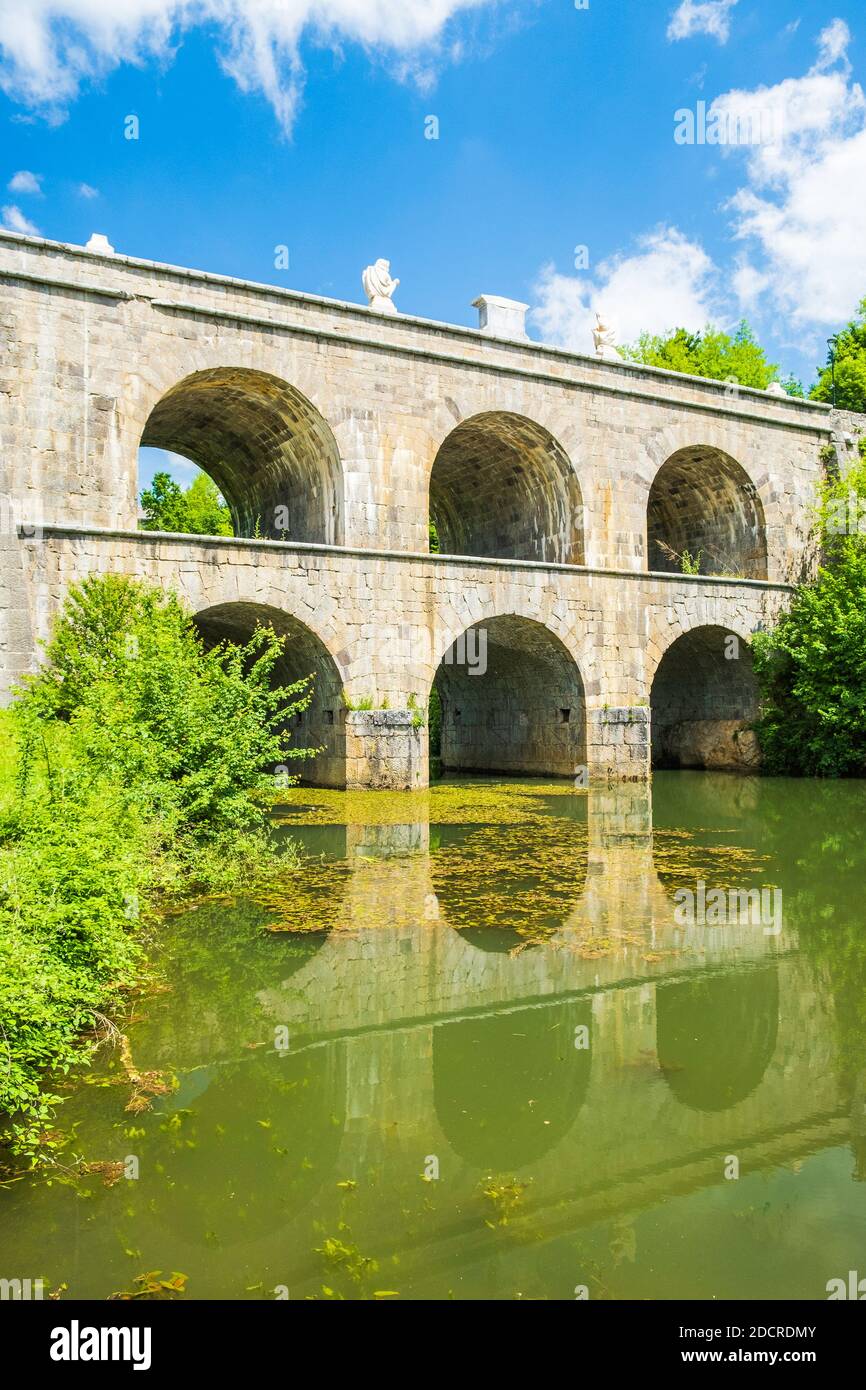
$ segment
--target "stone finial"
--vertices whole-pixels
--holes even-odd
[[[392,301],[392,296],[400,283],[399,279],[392,278],[390,274],[390,261],[380,258],[374,264],[367,267],[362,274],[362,284],[368,299],[368,306],[371,311],[389,315],[396,315],[398,311]]]
[[[91,252],[104,255],[115,255],[115,249],[108,240],[106,236],[102,234],[94,232],[86,244],[85,249]]]
[[[778,381],[773,381],[766,389],[767,394],[773,395],[773,396],[786,398],[789,394]]]
[[[479,311],[479,330],[489,336],[512,339],[526,340],[525,317],[529,305],[521,302],[493,295],[481,295],[472,303]]]
[[[597,311],[596,316],[596,324],[592,331],[593,342],[596,356],[603,359],[618,361],[623,361],[617,349],[616,342],[617,333],[615,328],[602,311]]]

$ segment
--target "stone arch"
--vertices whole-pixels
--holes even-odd
[[[151,408],[139,444],[179,453],[198,465],[215,481],[230,508],[236,535],[340,545],[343,538],[343,476],[339,450],[331,428],[314,405],[291,384],[269,373],[244,367],[215,367],[193,372],[169,388]]]
[[[761,761],[756,736],[749,727],[759,714],[759,696],[749,643],[726,627],[709,624],[686,631],[669,645],[657,667],[650,692],[653,768],[676,767],[754,771]]]
[[[586,765],[586,697],[579,666],[562,640],[543,622],[509,613],[478,620],[459,635],[446,650],[435,677],[442,710],[442,763],[445,770],[574,777],[578,769]]]
[[[438,531],[441,552],[449,554],[573,564],[584,564],[584,510],[580,485],[569,458],[556,438],[539,423],[507,411],[485,411],[462,421],[445,437],[434,459],[429,480],[429,514]]]
[[[283,655],[276,670],[277,682],[288,685],[306,676],[313,676],[313,700],[308,709],[296,717],[297,721],[291,731],[291,743],[295,746],[321,750],[315,757],[289,765],[291,774],[297,772],[303,782],[326,787],[346,788],[345,708],[342,695],[343,683],[336,662],[321,639],[302,622],[284,611],[262,604],[239,601],[216,604],[198,611],[193,618],[208,648],[225,639],[240,644],[246,642],[258,625],[270,625],[279,634],[287,638]]]
[[[680,1103],[699,1112],[717,1113],[731,1108],[751,1095],[759,1086],[776,1051],[779,1013],[778,967],[775,962],[754,969],[729,971],[660,986],[656,990],[656,1035],[658,1060],[668,1086]]]
[[[700,555],[700,572],[712,575],[735,575],[746,578],[766,580],[768,576],[767,528],[762,500],[748,473],[734,458],[716,446],[694,445],[677,449],[658,469],[650,487],[647,505],[646,551],[648,568],[653,572],[681,573],[683,556],[687,551],[693,559]]]

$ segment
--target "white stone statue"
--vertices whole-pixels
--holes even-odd
[[[602,312],[596,312],[596,324],[592,331],[596,355],[601,358],[621,361],[622,359],[616,347],[616,330],[612,324],[607,321],[606,315]]]
[[[766,388],[767,393],[779,397],[787,397],[788,393],[782,385],[778,381],[774,381]]]
[[[399,279],[392,278],[390,274],[390,261],[380,258],[372,265],[367,267],[362,274],[362,284],[368,299],[368,306],[372,311],[388,315],[396,315],[398,312],[391,298],[400,283]]]

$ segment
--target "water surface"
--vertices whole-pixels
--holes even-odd
[[[175,1087],[135,1114],[117,1051],[106,1050],[73,1084],[57,1122],[75,1134],[68,1159],[126,1164],[138,1177],[71,1173],[68,1182],[20,1181],[0,1193],[1,1274],[40,1276],[72,1297],[101,1298],[129,1289],[143,1272],[184,1273],[187,1298],[295,1298],[571,1299],[583,1287],[591,1298],[823,1299],[828,1279],[866,1270],[866,863],[862,842],[866,786],[659,773],[652,786],[585,792],[542,781],[446,781],[419,795],[293,790],[276,814],[308,856],[296,881],[257,902],[203,903],[165,923],[156,962],[167,987],[142,1001],[127,1029],[135,1068],[160,1073]],[[764,892],[781,917],[729,910],[722,921],[683,921],[681,892],[700,888]]]

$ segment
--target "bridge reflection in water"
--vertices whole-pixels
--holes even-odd
[[[374,1174],[377,1203],[356,1202],[352,1230],[381,1250],[381,1206],[403,1201],[414,1212],[426,1160],[435,1158],[440,1177],[424,1190],[432,1212],[404,1237],[401,1261],[448,1269],[455,1257],[484,1260],[486,1228],[470,1219],[488,1179],[523,1188],[512,1219],[528,1239],[581,1229],[603,1220],[622,1223],[669,1197],[725,1187],[725,1158],[736,1155],[744,1174],[762,1173],[850,1137],[849,1114],[835,1076],[830,1000],[816,986],[790,923],[776,936],[751,920],[684,927],[675,921],[673,893],[690,879],[665,829],[653,833],[652,800],[645,786],[559,799],[557,821],[568,807],[567,861],[552,904],[529,879],[523,886],[540,914],[529,923],[499,861],[466,860],[465,849],[490,828],[417,823],[318,828],[349,866],[338,921],[300,972],[257,995],[263,1014],[301,1039],[299,1046],[339,1052],[346,1064],[324,1109],[342,1117],[342,1147],[324,1187]],[[698,824],[719,825],[721,843],[754,794],[755,784],[716,778],[713,796],[700,807]],[[767,868],[744,862],[714,881],[753,885]],[[738,803],[725,810],[720,791]],[[311,1277],[301,1260],[295,1278]]]
[[[284,813],[310,851],[326,856],[313,890],[324,928],[302,935],[262,932],[263,909],[210,905],[174,922],[166,968],[173,992],[154,1000],[132,1040],[139,1065],[177,1068],[181,1088],[140,1121],[141,1179],[128,1197],[126,1222],[147,1262],[187,1270],[197,1297],[265,1296],[282,1284],[296,1297],[395,1290],[405,1297],[569,1297],[582,1284],[596,1297],[821,1297],[827,1279],[853,1265],[851,1203],[862,1212],[864,1188],[852,1184],[851,1148],[863,1150],[863,1078],[841,1039],[831,978],[798,941],[797,898],[781,855],[763,842],[773,784],[701,774],[656,778],[656,807],[642,784],[583,794],[538,784],[514,784],[514,806],[533,807],[536,819],[437,821],[437,792],[429,793],[430,818],[392,824],[406,800],[304,792]],[[781,885],[788,893],[780,932],[741,919],[712,925],[677,920],[674,895],[699,875],[715,886]],[[116,1253],[103,1247],[84,1283],[97,1297]],[[40,1237],[60,1260],[65,1228],[56,1211]],[[375,824],[356,819],[368,804],[379,808]],[[108,1134],[117,1117],[108,1109],[100,1121]]]

